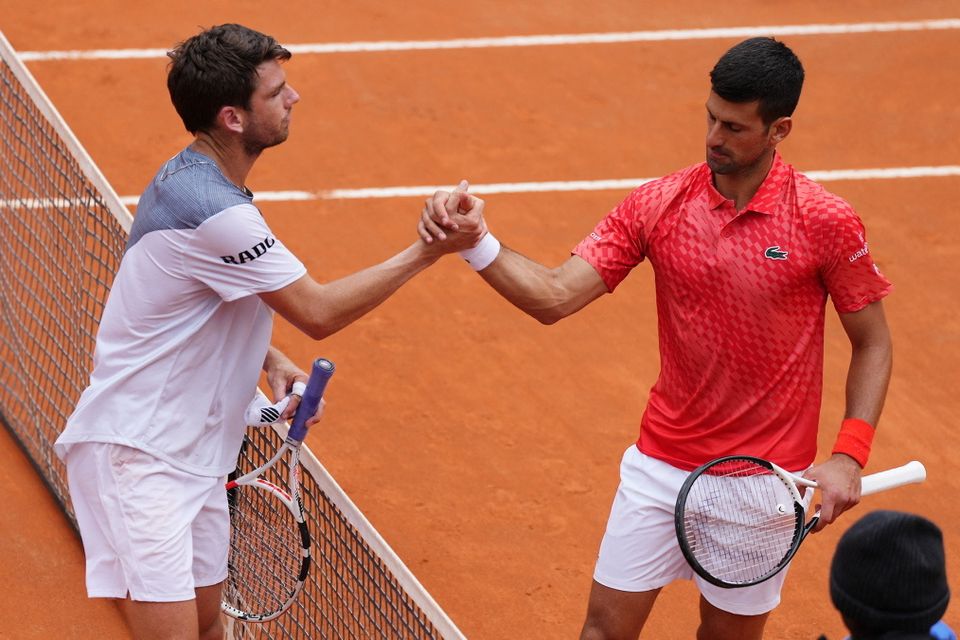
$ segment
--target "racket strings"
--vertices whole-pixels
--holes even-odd
[[[724,582],[732,584],[752,583],[777,570],[788,558],[796,536],[798,519],[791,491],[780,478],[764,467],[745,461],[739,461],[704,472],[692,484],[686,498],[683,520],[687,547],[701,567],[708,573]]]
[[[298,522],[286,505],[270,491],[252,486],[243,485],[231,490],[231,546],[229,556],[228,578],[224,588],[224,599],[240,611],[262,614],[281,610],[297,591],[303,558],[303,549]]]

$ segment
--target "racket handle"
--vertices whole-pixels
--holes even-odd
[[[924,481],[926,477],[925,467],[918,461],[911,461],[905,465],[862,477],[861,495],[866,495],[912,483],[918,483]]]
[[[311,374],[305,390],[294,416],[290,429],[286,440],[301,443],[307,432],[306,423],[317,411],[326,386],[335,369],[334,365],[330,360],[319,358],[314,361]]]

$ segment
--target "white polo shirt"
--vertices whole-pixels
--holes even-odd
[[[188,148],[163,165],[140,199],[129,241],[100,322],[90,380],[54,449],[62,459],[73,442],[113,442],[140,449],[188,472],[206,476],[220,476],[233,471],[245,428],[243,412],[255,390],[272,334],[272,312],[256,294],[280,289],[306,274],[305,266],[274,236],[257,208],[252,203],[252,195],[229,182],[212,159]]]

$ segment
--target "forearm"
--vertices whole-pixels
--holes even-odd
[[[288,357],[282,351],[271,345],[268,349],[263,365],[263,370],[266,374],[267,383],[271,390],[272,400],[277,401],[289,392],[296,380],[306,381],[306,373],[302,370]]]
[[[879,420],[892,370],[892,341],[885,317],[882,301],[875,301],[857,312],[840,314],[840,320],[850,340],[851,355],[846,384],[846,401],[845,418],[856,418],[875,426]]]
[[[874,426],[878,423],[884,403],[892,371],[892,349],[889,340],[879,340],[874,343],[855,346],[852,353],[846,384],[846,403],[845,418],[858,418]]]
[[[314,339],[322,339],[338,331],[378,306],[412,277],[435,262],[441,254],[431,250],[423,243],[418,241],[403,251],[381,263],[331,282],[319,284],[308,275],[280,291],[261,294],[263,300],[295,326]]]
[[[280,363],[290,362],[286,355],[277,348],[271,345],[268,348],[262,368],[264,372],[269,372],[277,367]]]
[[[328,335],[333,333],[352,323],[381,304],[410,279],[437,261],[439,255],[433,255],[423,250],[423,243],[416,242],[405,250],[379,264],[323,285],[324,291],[322,306],[317,312]]]
[[[551,324],[577,311],[607,291],[593,268],[579,258],[571,258],[555,269],[548,268],[502,245],[499,255],[488,267],[479,272],[486,282],[513,305],[544,324]]]
[[[892,368],[892,344],[881,301],[876,301],[859,311],[840,315],[840,320],[851,342],[851,358],[847,376],[845,417],[832,450],[833,455],[831,459],[849,466],[855,461],[860,467],[866,466],[877,426],[884,402]]]

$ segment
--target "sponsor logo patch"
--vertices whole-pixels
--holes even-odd
[[[268,237],[249,249],[242,251],[236,255],[219,256],[227,264],[240,265],[255,260],[263,255],[277,242],[273,237]]]
[[[781,249],[780,245],[775,245],[767,248],[764,252],[764,257],[774,260],[787,260],[789,252]]]
[[[869,254],[868,245],[864,243],[863,247],[848,257],[848,261],[852,263]]]

